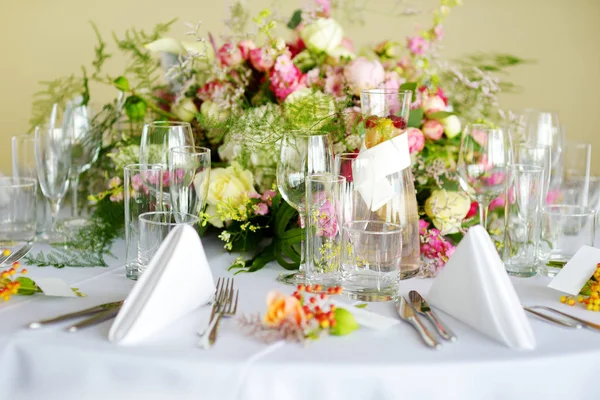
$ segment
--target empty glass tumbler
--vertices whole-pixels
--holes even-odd
[[[538,248],[540,236],[540,215],[545,187],[544,176],[544,169],[533,165],[516,164],[508,168],[507,187],[505,193],[505,229],[502,256],[508,274],[527,277],[535,275],[539,262]]]
[[[30,243],[34,240],[36,231],[36,203],[37,181],[31,178],[18,178],[2,177],[0,180],[0,249],[17,247]]]

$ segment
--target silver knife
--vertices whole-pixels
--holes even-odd
[[[585,327],[597,330],[600,330],[600,324],[598,324],[579,318],[569,314],[565,313],[553,308],[545,306],[531,306],[528,308],[533,309],[541,309],[556,313],[571,319],[572,320],[576,321],[583,325]]]
[[[398,300],[396,302],[396,309],[401,319],[406,322],[412,325],[417,331],[426,345],[434,349],[440,349],[442,346],[431,334],[422,323],[418,317],[410,304],[403,296],[399,296]]]
[[[456,335],[434,314],[426,300],[415,290],[411,290],[409,293],[409,297],[416,312],[426,317],[434,326],[437,331],[441,337],[445,339],[453,342],[457,340]]]
[[[93,316],[67,328],[67,332],[76,332],[84,328],[92,326],[113,318],[118,314],[119,310],[114,308],[96,314]]]
[[[41,327],[47,325],[64,321],[93,314],[102,312],[108,310],[116,309],[118,311],[122,305],[124,301],[117,301],[96,306],[83,310],[59,316],[51,319],[43,320],[35,322],[29,324],[29,329],[36,329]]]

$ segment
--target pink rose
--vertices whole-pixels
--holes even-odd
[[[225,43],[218,51],[217,55],[222,65],[226,67],[229,67],[238,65],[244,61],[242,54],[239,48],[235,46],[231,43]]]
[[[432,140],[439,140],[442,136],[444,132],[444,127],[439,121],[435,120],[428,120],[422,125],[422,130],[426,137]]]
[[[240,52],[242,57],[245,61],[249,59],[250,51],[256,48],[256,47],[255,43],[251,40],[250,39],[246,39],[241,41],[238,43],[238,48]]]
[[[442,111],[446,108],[446,104],[442,97],[436,95],[430,96],[423,94],[422,100],[421,102],[421,106],[425,114],[429,114],[437,112]]]
[[[417,37],[410,37],[407,39],[409,51],[410,50],[413,54],[418,55],[422,55],[427,51],[429,47],[429,43],[423,38],[419,36],[415,36]]]
[[[270,87],[279,101],[283,101],[293,92],[305,83],[305,78],[300,71],[294,64],[291,59],[289,54],[285,53],[278,57],[270,73]]]
[[[377,60],[371,61],[364,57],[358,57],[347,65],[344,69],[344,77],[352,93],[357,96],[360,96],[361,91],[379,87],[384,82],[385,76],[385,72],[381,63]]]
[[[267,214],[268,214],[269,210],[267,204],[263,203],[259,203],[254,206],[254,208],[255,214],[263,216]]]
[[[271,49],[265,48],[256,48],[249,51],[249,59],[253,67],[257,70],[261,72],[265,72],[269,70],[273,66],[275,62]]]
[[[406,130],[407,134],[409,150],[410,154],[418,153],[423,150],[425,142],[425,138],[423,132],[417,128],[411,127]]]

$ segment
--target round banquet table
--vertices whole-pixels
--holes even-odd
[[[125,278],[123,263],[124,243],[118,240],[113,251],[117,258],[106,257],[110,267],[64,269],[29,267],[29,277],[60,277],[86,294],[85,298],[61,298],[38,295],[13,297],[8,303],[0,304],[0,399],[246,399],[251,400],[278,399],[380,400],[415,399],[583,399],[593,394],[597,375],[596,366],[600,356],[600,332],[587,329],[575,330],[556,326],[530,316],[538,347],[533,351],[512,350],[443,313],[437,312],[459,337],[458,342],[445,344],[439,352],[425,348],[411,326],[401,323],[385,331],[362,329],[346,337],[325,337],[306,346],[292,343],[268,345],[243,335],[234,319],[222,320],[216,345],[208,350],[199,349],[197,332],[207,318],[209,307],[204,307],[174,323],[137,346],[127,347],[109,343],[107,336],[112,320],[75,333],[65,332],[68,322],[31,331],[25,327],[31,322],[125,298],[135,283]],[[238,274],[236,280],[241,293],[238,314],[264,313],[266,292],[274,288],[291,294],[292,288],[277,283],[275,278],[282,270],[276,264],[270,264],[254,274]],[[559,293],[547,288],[548,278],[540,277],[512,279],[523,304],[551,305],[600,324],[600,314],[558,303]],[[217,238],[204,238],[203,242],[214,276],[232,276],[226,269],[237,255],[226,253]],[[431,284],[430,279],[411,279],[401,283],[400,291],[405,295],[412,289],[418,289],[425,297]],[[386,316],[397,317],[392,303],[371,303],[366,309]],[[44,248],[37,245],[34,252]]]

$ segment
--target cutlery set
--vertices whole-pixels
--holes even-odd
[[[33,247],[33,244],[28,244],[23,246],[18,250],[17,251],[6,256],[0,254],[0,265],[4,264],[9,265],[13,263],[18,261],[29,253]]]
[[[421,315],[428,319],[434,327],[438,334],[445,340],[453,342],[457,339],[456,335],[434,314],[426,300],[416,291],[413,290],[409,292],[410,303],[403,296],[399,296],[396,302],[396,309],[401,319],[414,327],[419,334],[426,345],[433,349],[441,349],[442,346],[421,321],[417,314]]]

